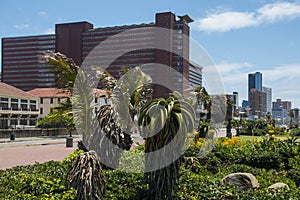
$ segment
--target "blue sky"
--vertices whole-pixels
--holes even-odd
[[[233,0],[209,0],[205,1],[193,0],[153,0],[149,1],[137,0],[112,0],[108,1],[94,0],[79,1],[57,0],[45,1],[39,0],[2,0],[0,10],[0,37],[20,36],[53,33],[55,24],[59,23],[79,21],[88,21],[94,24],[94,27],[100,27],[138,23],[150,22],[154,21],[155,13],[160,12],[171,11],[178,15],[188,14],[196,21],[191,24],[191,37],[205,49],[213,60],[222,78],[225,90],[228,94],[238,90],[240,97],[240,101],[247,98],[247,74],[258,71],[263,72],[263,85],[273,88],[273,100],[279,98],[292,101],[292,107],[300,107],[300,92],[299,88],[300,78],[300,0],[292,1],[245,0],[241,1]]]

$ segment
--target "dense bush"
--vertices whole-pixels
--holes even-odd
[[[271,136],[255,141],[242,141],[237,138],[229,139],[218,139],[213,150],[213,151],[203,158],[199,158],[198,154],[202,145],[202,141],[194,143],[185,153],[182,157],[182,163],[178,188],[174,194],[174,199],[254,199],[299,199],[300,193],[300,142],[294,138],[290,138],[285,140],[279,140]],[[71,163],[80,152],[76,151],[61,162],[55,162],[53,161],[42,164],[36,164],[32,166],[17,167],[7,170],[0,171],[0,199],[74,199],[76,194],[75,190],[66,190],[65,185],[66,175]],[[144,176],[142,172],[136,173],[127,173],[121,170],[128,171],[127,164],[131,162],[140,164],[144,162],[127,152],[122,155],[121,162],[121,166],[120,170],[105,170],[103,171],[106,182],[106,190],[104,199],[146,199],[148,186],[144,180]],[[260,184],[260,188],[253,190],[249,190],[242,193],[236,191],[235,187],[231,185],[222,185],[220,180],[227,175],[235,172],[245,172],[252,173],[257,179]],[[266,188],[277,182],[283,182],[289,185],[290,190],[283,189],[269,190]],[[143,146],[137,148],[133,151],[136,155],[143,152]],[[140,171],[141,167],[136,167],[134,171]]]
[[[300,129],[298,128],[294,128],[296,129],[292,129],[290,132],[290,135],[293,136],[300,136]]]
[[[11,169],[7,170],[0,170],[0,199],[6,200],[16,199],[14,200],[27,199],[62,199],[66,200],[70,199],[74,199],[75,195],[75,190],[66,190],[65,185],[65,177],[67,170],[64,165],[59,162],[52,161],[42,164],[37,164],[30,166],[15,167]]]

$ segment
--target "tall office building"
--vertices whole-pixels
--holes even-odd
[[[238,92],[233,92],[232,98],[233,102],[233,111],[236,115],[239,109],[239,97]]]
[[[252,74],[248,74],[248,91],[249,93],[251,89],[262,90],[262,73],[258,72]]]
[[[249,100],[250,114],[259,118],[265,115],[266,113],[266,93],[260,90],[252,89],[251,89],[249,93]]]
[[[191,62],[189,68],[189,85],[194,88],[195,87],[203,86],[202,85],[202,71],[203,67],[197,64],[198,63]]]
[[[263,90],[266,94],[266,112],[269,112],[271,115],[272,111],[272,88],[267,87],[263,86]]]
[[[266,113],[266,107],[267,100],[266,102],[267,97],[266,96],[266,92],[263,91],[262,80],[262,73],[258,72],[254,72],[256,73],[248,74],[248,100],[250,112],[251,115],[260,117],[265,115]]]
[[[189,77],[200,77],[194,74],[195,71],[201,75],[201,66],[192,65],[198,69],[190,72],[189,53],[189,38],[190,31],[188,23],[194,21],[186,15],[177,17],[171,12],[165,13],[157,13],[155,17],[155,22],[143,24],[139,24],[100,28],[94,28],[92,23],[86,22],[80,22],[60,24],[56,24],[55,29],[55,34],[47,35],[23,37],[2,38],[2,81],[26,91],[36,88],[49,87],[55,86],[54,74],[51,70],[40,58],[46,51],[60,52],[73,59],[77,65],[95,65],[106,68],[115,77],[119,77],[119,72],[122,68],[140,66],[143,71],[152,76],[153,79],[168,80],[175,88],[181,92],[185,90],[189,85]],[[169,71],[161,70],[161,65],[164,65],[180,73],[171,74]],[[115,56],[117,56],[109,66],[103,66],[102,63],[106,63]],[[170,30],[165,32],[157,32],[157,28],[164,28]],[[120,51],[125,48],[131,49],[123,54],[119,55]],[[117,39],[113,40],[108,40],[112,37],[118,35]],[[100,43],[102,47],[97,49]]]
[[[40,58],[48,51],[55,52],[55,35],[42,35],[40,36],[19,37],[9,38],[2,38],[2,81],[8,84],[23,90],[28,90],[39,87],[54,87],[55,82],[55,78],[53,72],[50,72],[51,68],[47,65]]]

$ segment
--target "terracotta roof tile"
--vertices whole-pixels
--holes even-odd
[[[35,96],[31,94],[17,88],[13,86],[7,84],[3,82],[0,82],[0,96],[4,96],[13,97],[23,97],[32,98],[36,98]]]
[[[31,90],[26,93],[28,93],[37,97],[64,97],[68,96],[67,94],[63,93],[63,90],[62,89],[54,88],[38,88]]]

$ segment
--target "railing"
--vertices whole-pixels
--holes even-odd
[[[7,111],[25,111],[38,112],[39,110],[38,109],[34,109],[24,108],[25,109],[19,108],[4,108],[0,107],[0,110]]]

